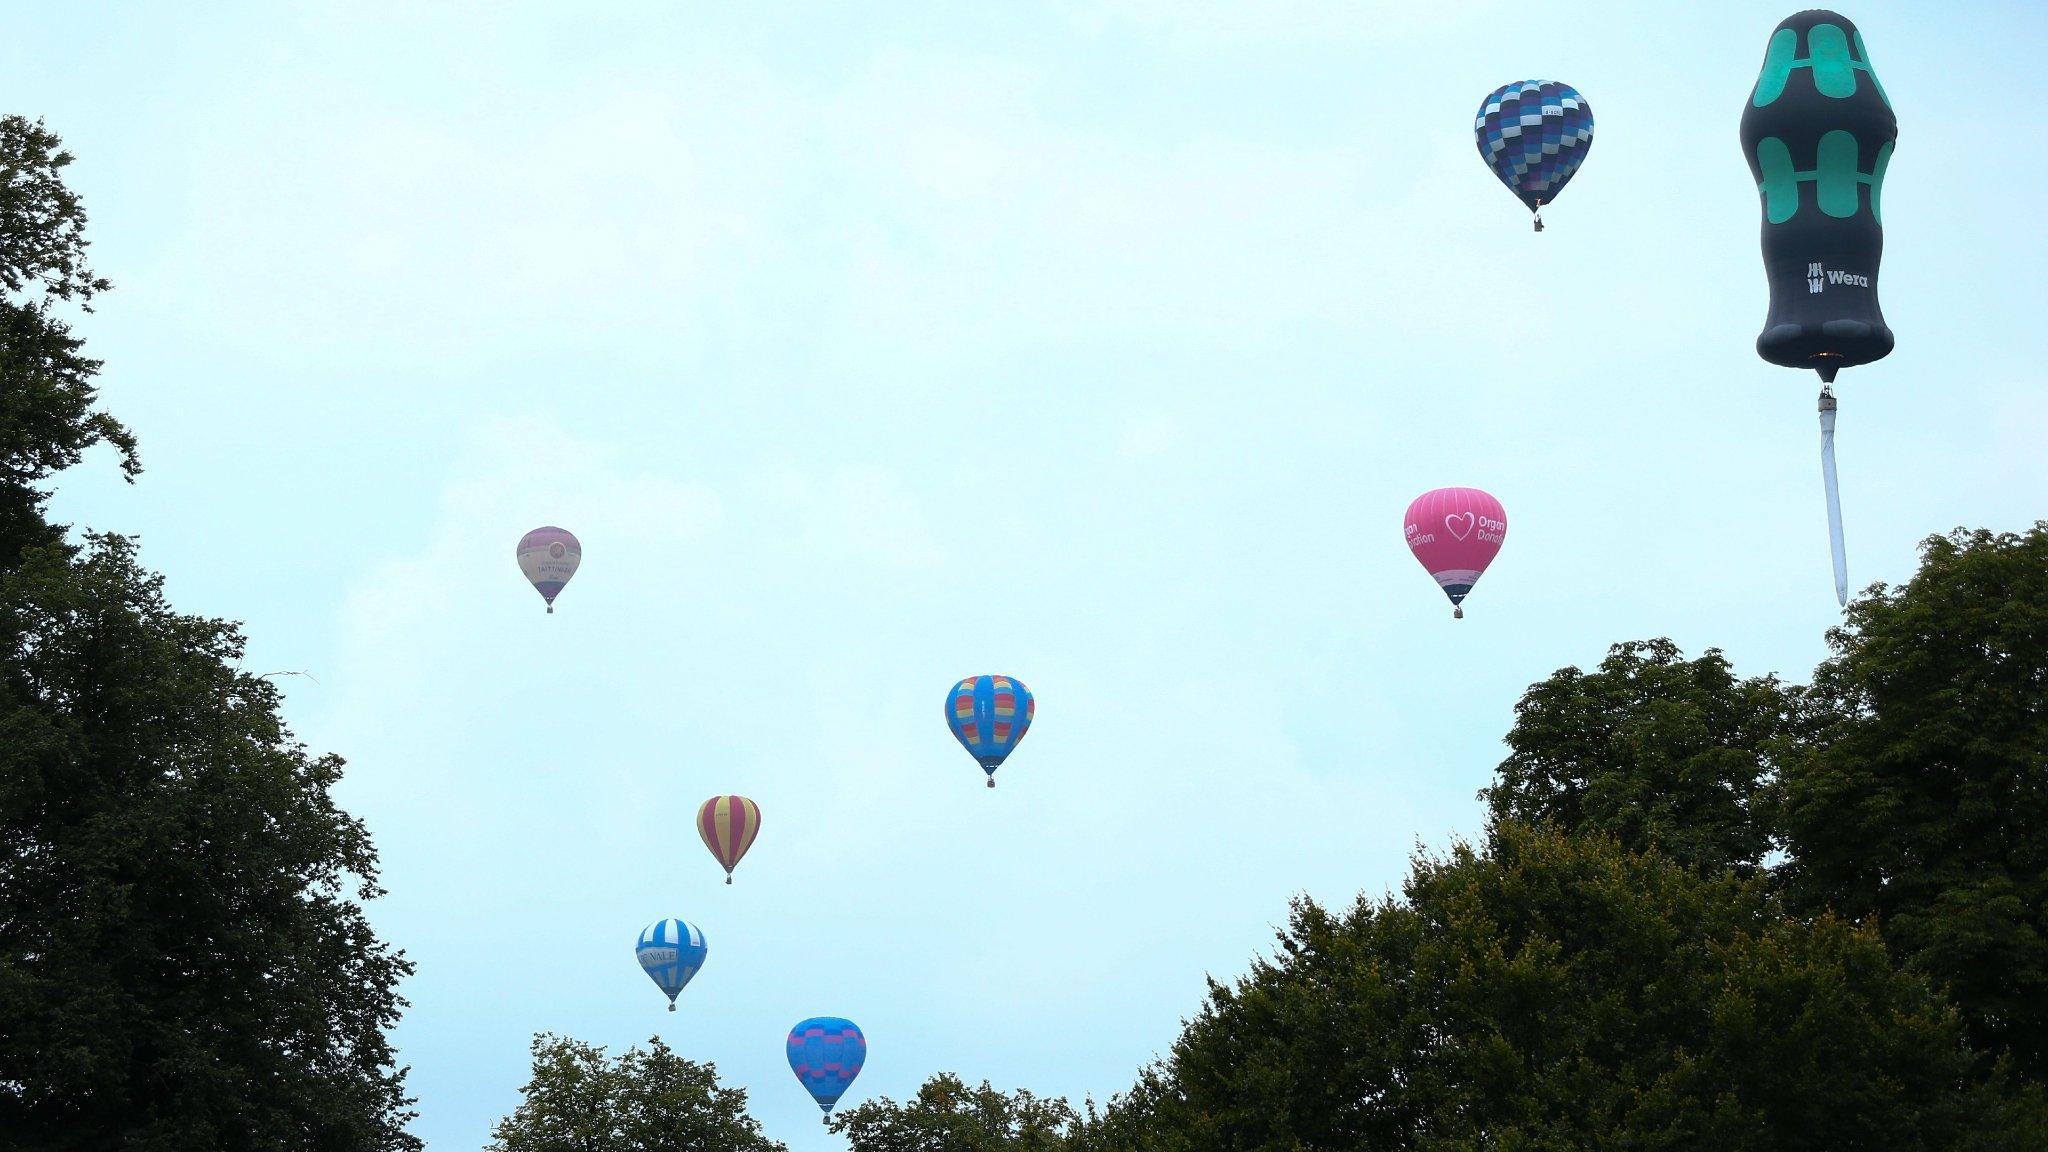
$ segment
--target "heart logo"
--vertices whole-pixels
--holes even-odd
[[[1476,514],[1471,512],[1460,514],[1447,515],[1444,519],[1445,526],[1455,539],[1462,541],[1472,532],[1476,522]]]

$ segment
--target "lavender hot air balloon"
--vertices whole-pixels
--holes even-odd
[[[1506,521],[1503,506],[1491,495],[1475,488],[1444,488],[1428,492],[1412,501],[1405,516],[1405,537],[1412,552],[1454,604],[1454,617],[1463,618],[1462,602],[1498,552],[1505,537]]]
[[[521,570],[546,601],[548,613],[552,614],[554,601],[575,573],[580,563],[581,549],[577,538],[564,528],[545,526],[528,532],[519,542],[516,553]]]

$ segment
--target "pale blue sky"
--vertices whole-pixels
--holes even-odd
[[[1412,848],[1470,834],[1521,689],[1620,640],[1668,634],[1693,651],[1720,644],[1742,672],[1806,675],[1833,620],[1811,377],[1754,358],[1765,293],[1737,121],[1771,27],[1794,5],[1217,3],[1123,0],[1034,4],[502,4],[49,5],[10,12],[0,52],[6,111],[45,116],[78,155],[99,269],[119,285],[82,328],[107,364],[104,401],[140,435],[147,475],[128,489],[103,453],[65,479],[56,510],[78,524],[137,533],[182,609],[246,620],[252,671],[307,670],[287,685],[296,730],[352,764],[341,798],[375,830],[391,892],[372,917],[420,966],[399,1040],[434,1150],[474,1148],[515,1100],[537,1029],[622,1047],[656,1033],[747,1089],[768,1132],[801,1151],[831,1146],[781,1054],[786,1027],[811,1013],[859,1020],[872,1054],[848,1101],[907,1093],[935,1070],[1076,1097],[1120,1090],[1200,1002],[1204,974],[1238,974],[1300,891],[1334,903],[1399,883]],[[1899,351],[1843,376],[1840,454],[1853,584],[1905,576],[1921,536],[1958,524],[2017,529],[2044,512],[2044,157],[2037,125],[2048,7],[1870,2],[1852,7],[1902,122],[1887,185],[1883,297]],[[1577,85],[1599,124],[1591,159],[1537,234],[1473,151],[1471,115],[1494,85],[1533,76]],[[1410,497],[1452,483],[1489,488],[1510,512],[1507,546],[1459,624],[1400,538]],[[990,793],[940,719],[946,686],[980,671],[1019,675],[1038,694],[1039,723]],[[705,929],[710,961],[671,1016],[630,955],[640,926],[673,914]],[[689,826],[700,799],[727,790],[761,801],[766,831],[729,889]],[[551,618],[517,574],[512,544],[542,522],[578,532],[586,563]]]

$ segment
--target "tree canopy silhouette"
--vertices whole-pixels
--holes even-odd
[[[377,859],[366,830],[330,799],[342,761],[306,751],[281,722],[276,688],[240,669],[243,640],[234,624],[176,613],[124,537],[89,534],[80,545],[44,519],[42,482],[101,440],[117,446],[129,476],[137,471],[132,437],[94,405],[95,362],[52,309],[83,304],[109,286],[84,265],[84,213],[59,176],[70,159],[41,124],[0,118],[0,534],[0,1146],[41,1149],[410,1149],[409,1102],[386,1035],[403,1005],[395,989],[410,965],[372,933],[360,903],[377,895]]]

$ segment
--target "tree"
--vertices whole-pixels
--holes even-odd
[[[73,159],[43,125],[17,116],[0,117],[0,569],[15,564],[24,548],[58,542],[62,533],[42,521],[43,495],[35,486],[52,474],[77,462],[88,447],[104,441],[120,449],[124,471],[131,478],[140,471],[134,439],[121,424],[94,408],[99,361],[81,355],[82,342],[51,312],[54,304],[69,301],[85,309],[96,294],[111,287],[85,264],[85,214],[77,196],[64,185],[60,175]]]
[[[1042,1098],[1022,1089],[1009,1095],[995,1090],[985,1081],[978,1088],[969,1088],[953,1074],[939,1074],[921,1086],[914,1100],[900,1105],[887,1098],[866,1102],[833,1118],[832,1129],[848,1136],[853,1152],[1059,1152],[1068,1145],[1081,1120],[1063,1098]]]
[[[335,807],[329,793],[343,766],[338,757],[309,755],[282,724],[275,687],[239,669],[244,641],[231,623],[176,614],[125,538],[93,535],[77,546],[43,519],[40,483],[101,440],[118,446],[131,477],[136,470],[132,438],[93,404],[97,366],[51,309],[83,305],[108,286],[84,265],[83,210],[58,176],[70,159],[40,124],[0,117],[0,522],[0,1145],[9,1148],[356,1152],[419,1147],[403,1130],[412,1113],[386,1035],[403,1005],[395,988],[411,967],[371,932],[360,903],[378,895],[376,855],[363,825]]]
[[[1502,823],[1484,853],[1462,846],[1442,858],[1418,860],[1402,899],[1364,900],[1341,916],[1301,899],[1274,957],[1231,986],[1217,985],[1167,1057],[1083,1140],[1089,1148],[1166,1152],[1305,1149],[1475,1150],[1680,1149],[1754,1150],[2040,1148],[2048,1135],[2039,1100],[1993,1077],[1976,1082],[1957,1018],[1921,978],[1894,967],[1874,931],[1824,914],[1807,923],[1779,914],[1763,878],[1703,873],[1655,853],[1632,854],[1607,837]]]
[[[1792,741],[1797,695],[1772,677],[1738,680],[1717,649],[1689,662],[1668,638],[1615,645],[1594,673],[1568,667],[1530,687],[1516,707],[1516,721],[1507,738],[1512,753],[1499,766],[1496,782],[1482,793],[1492,821],[1546,822],[1566,831],[1597,831],[1636,851],[1655,848],[1688,867],[1754,872],[1773,846],[1769,823],[1757,800]]]
[[[418,1147],[402,1130],[407,1101],[384,1034],[402,1007],[394,987],[411,967],[376,939],[355,900],[377,896],[375,855],[362,824],[336,809],[327,793],[343,767],[336,757],[310,757],[278,720],[276,688],[237,669],[244,642],[231,624],[175,614],[122,537],[100,536],[80,556],[58,546],[30,552],[22,566],[0,578],[0,1022],[0,1131],[33,1148],[362,1149]]]
[[[0,288],[10,295],[31,294],[53,299],[88,301],[112,285],[95,274],[85,262],[85,214],[79,198],[62,181],[62,171],[74,158],[62,149],[60,139],[40,122],[13,115],[0,117]]]
[[[615,1059],[608,1059],[603,1048],[543,1033],[532,1041],[533,1071],[516,1111],[496,1125],[488,1152],[782,1152],[784,1146],[763,1136],[746,1109],[746,1091],[718,1085],[715,1067],[677,1056],[656,1036],[645,1050],[633,1047]]]
[[[1834,655],[1816,671],[1809,703],[1816,735],[1808,751],[1786,763],[1781,793],[1790,859],[1783,872],[1797,905],[1877,921],[1895,953],[1945,985],[1961,1007],[1973,1041],[1990,1052],[2009,1052],[2031,1076],[2048,1078],[2048,522],[2021,535],[1959,531],[1925,541],[1920,571],[1902,588],[1879,587],[1850,606],[1845,625],[1828,634]]]

